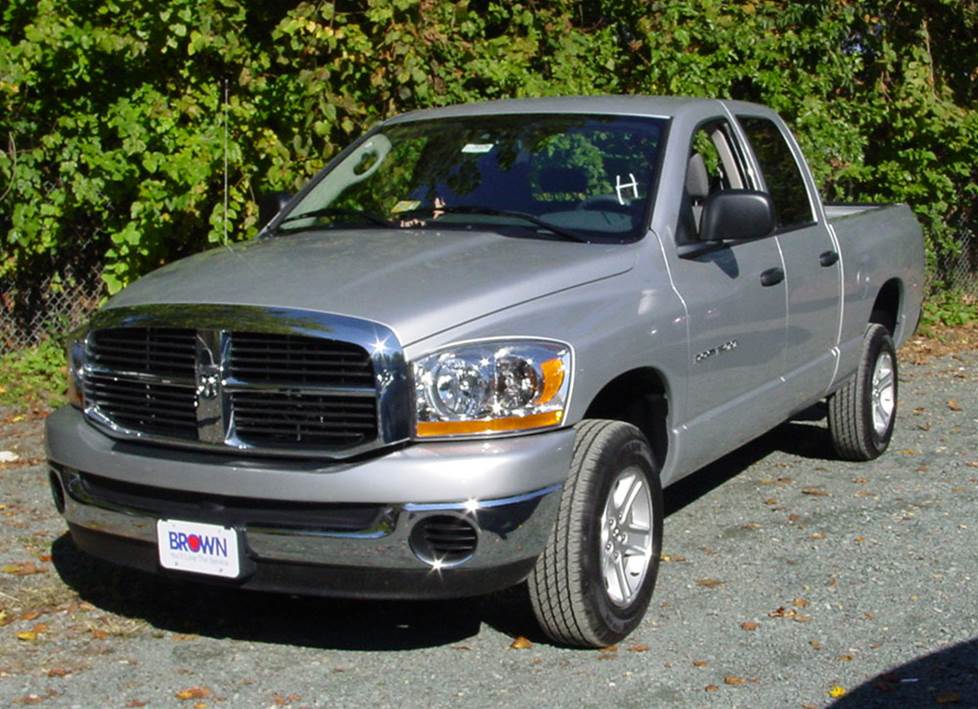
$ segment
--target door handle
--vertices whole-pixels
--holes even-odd
[[[839,258],[838,251],[830,250],[820,254],[819,259],[821,266],[825,267],[829,267],[835,264]]]
[[[785,276],[783,269],[779,267],[775,267],[763,271],[760,275],[760,279],[763,286],[767,287],[775,285],[783,281]]]

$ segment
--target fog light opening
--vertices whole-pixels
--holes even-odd
[[[409,543],[413,552],[418,559],[436,571],[461,565],[473,556],[478,542],[478,532],[469,520],[449,515],[436,515],[423,518],[414,525],[409,538]]]
[[[64,515],[65,511],[65,495],[64,490],[59,477],[53,470],[49,472],[49,480],[52,496],[56,509],[59,514]]]

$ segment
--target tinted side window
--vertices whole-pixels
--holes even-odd
[[[777,230],[784,230],[810,223],[814,220],[806,188],[798,166],[783,135],[774,123],[764,118],[739,116],[738,119],[749,139],[774,203],[777,216]]]

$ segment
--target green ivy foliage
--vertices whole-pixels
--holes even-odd
[[[693,0],[623,3],[618,0],[359,0],[311,2],[220,0],[7,0],[0,14],[0,280],[28,284],[92,241],[102,250],[103,276],[112,292],[167,261],[225,241],[251,238],[258,230],[256,201],[259,190],[295,190],[339,150],[378,119],[416,108],[515,96],[634,93],[729,97],[768,103],[792,124],[828,200],[909,201],[925,225],[933,264],[959,249],[959,234],[976,231],[978,186],[978,2],[950,0],[815,0],[804,2]],[[228,181],[227,211],[224,205],[225,158]]]

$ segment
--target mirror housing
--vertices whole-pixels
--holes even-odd
[[[752,240],[766,237],[775,230],[775,217],[773,204],[768,193],[758,191],[730,189],[712,194],[705,201],[702,215],[701,240],[707,242],[719,242],[729,240]]]
[[[259,195],[258,205],[259,209],[259,224],[263,229],[293,197],[290,193],[282,191],[276,191],[274,192],[266,192]]]

